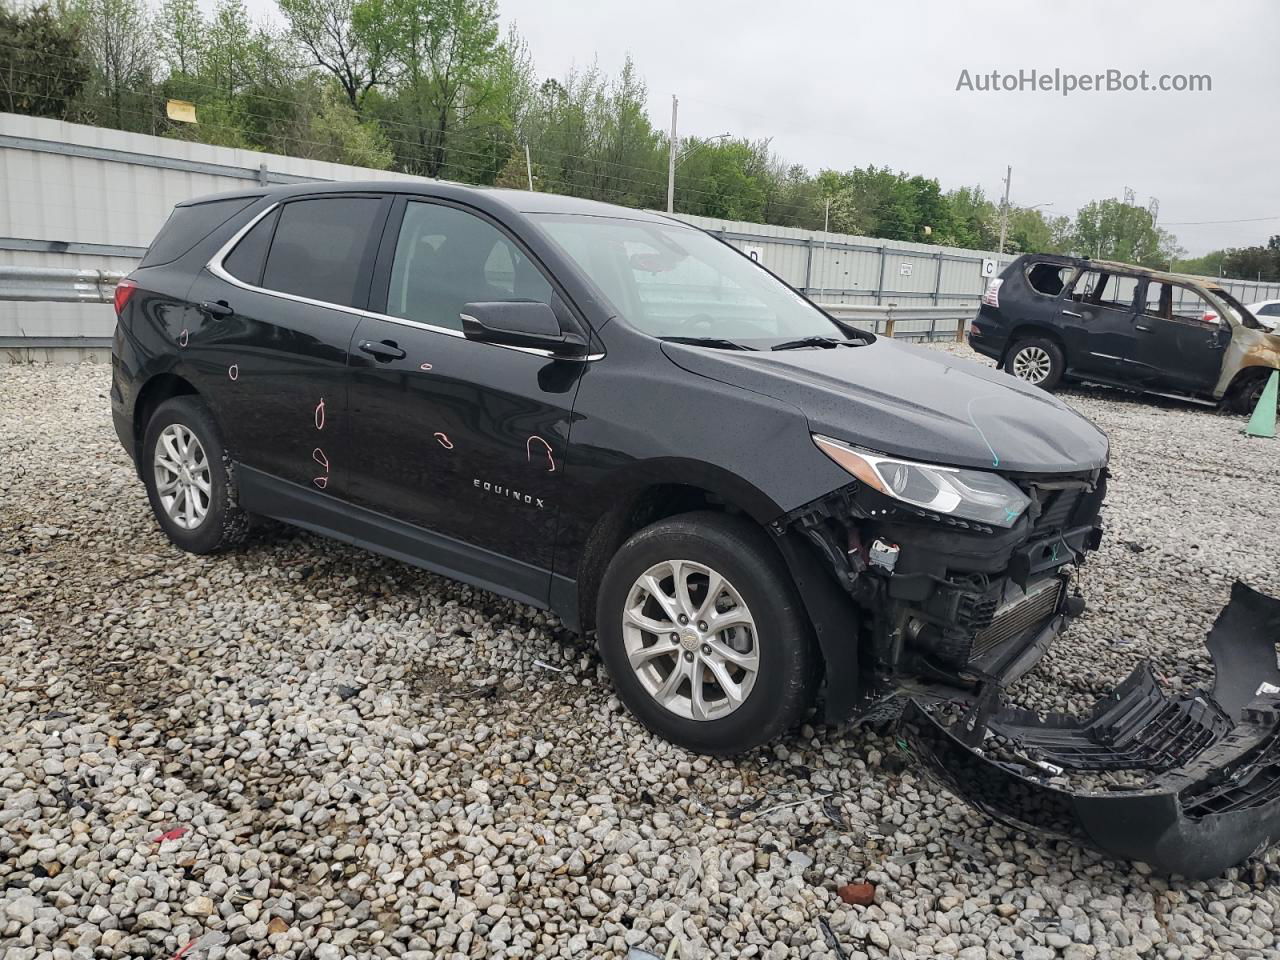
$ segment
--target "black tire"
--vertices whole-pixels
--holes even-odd
[[[1251,416],[1258,404],[1267,385],[1271,372],[1267,370],[1252,376],[1232,391],[1229,402],[1231,409],[1236,413],[1246,416]],[[1277,409],[1280,413],[1280,396],[1277,396]]]
[[[811,627],[786,566],[762,530],[745,520],[711,512],[693,512],[662,520],[632,535],[614,555],[603,577],[597,600],[597,634],[601,654],[623,702],[648,728],[668,740],[696,752],[722,756],[735,755],[767,743],[795,725],[812,702],[817,683],[818,658],[815,653]],[[760,660],[753,685],[736,709],[711,719],[691,719],[666,708],[645,688],[627,656],[622,617],[635,582],[653,566],[669,560],[693,561],[713,569],[728,581],[749,610],[757,628],[753,646]]]
[[[197,396],[183,395],[166,400],[157,407],[145,429],[143,446],[138,454],[151,507],[161,528],[173,544],[190,553],[207,554],[228,548],[243,541],[249,530],[249,517],[239,507],[233,463],[227,453],[217,428],[205,404]],[[209,465],[209,490],[207,511],[201,520],[190,529],[180,526],[167,512],[157,489],[156,449],[163,431],[174,423],[180,425],[196,436]]]
[[[1011,345],[1006,352],[1002,367],[1009,374],[1048,391],[1054,390],[1059,384],[1065,370],[1065,360],[1060,346],[1052,340],[1039,337],[1021,338]],[[1041,380],[1033,380],[1014,371],[1019,355],[1031,351],[1042,351],[1049,361],[1048,373]]]

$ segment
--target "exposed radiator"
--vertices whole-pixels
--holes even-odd
[[[971,656],[978,656],[1049,617],[1057,607],[1063,584],[1059,578],[1051,577],[1031,585],[1025,594],[997,608],[990,624],[976,634]]]

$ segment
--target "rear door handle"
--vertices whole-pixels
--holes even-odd
[[[396,359],[403,359],[406,355],[406,351],[402,349],[393,341],[384,341],[378,342],[365,340],[358,345],[360,350],[380,361],[385,362]]]
[[[1062,313],[1067,316],[1084,319],[1084,314],[1075,312],[1070,310],[1063,309]]]
[[[234,310],[224,301],[213,302],[207,301],[199,304],[199,309],[213,319],[219,319],[227,317],[233,314]]]
[[[1135,323],[1135,329],[1139,331],[1146,332],[1154,332],[1154,327],[1146,325],[1139,323]]]

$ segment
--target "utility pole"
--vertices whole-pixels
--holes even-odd
[[[532,172],[530,151],[527,141],[524,146],[524,150],[526,158],[526,163],[529,187],[530,192],[534,190],[534,180]]]
[[[678,148],[677,133],[677,122],[678,100],[673,93],[672,98],[672,113],[669,144],[669,163],[667,197],[667,212],[670,214],[674,212],[674,197],[675,175]]]
[[[824,281],[827,262],[829,219],[829,215],[831,200],[828,196],[824,203],[824,219],[822,255],[820,265],[820,269]],[[825,297],[826,290],[825,285],[820,289],[819,296],[820,303]]]
[[[997,254],[997,271],[1002,260],[1006,238],[1012,168],[1009,164],[1005,180],[1005,188],[1001,208],[999,243]]]

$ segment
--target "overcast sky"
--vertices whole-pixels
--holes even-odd
[[[1192,255],[1220,247],[1261,243],[1280,230],[1278,95],[1280,91],[1280,4],[1269,0],[1147,0],[1075,2],[904,0],[498,0],[504,25],[514,22],[526,37],[540,75],[557,77],[594,61],[613,74],[630,54],[649,88],[651,118],[661,128],[669,126],[671,93],[680,97],[680,130],[683,134],[770,137],[778,155],[811,168],[881,165],[938,178],[944,189],[979,183],[992,198],[1000,195],[1005,165],[1013,165],[1012,201],[1023,206],[1053,202],[1046,212],[1068,214],[1090,199],[1121,196],[1127,185],[1142,203],[1159,198],[1159,219]],[[955,89],[961,74],[1034,70],[1091,74],[1112,68],[1128,74],[1209,74],[1211,92],[1075,92],[968,92]],[[1187,221],[1263,219],[1255,222],[1183,225]],[[263,11],[273,0],[251,0],[251,9]]]

